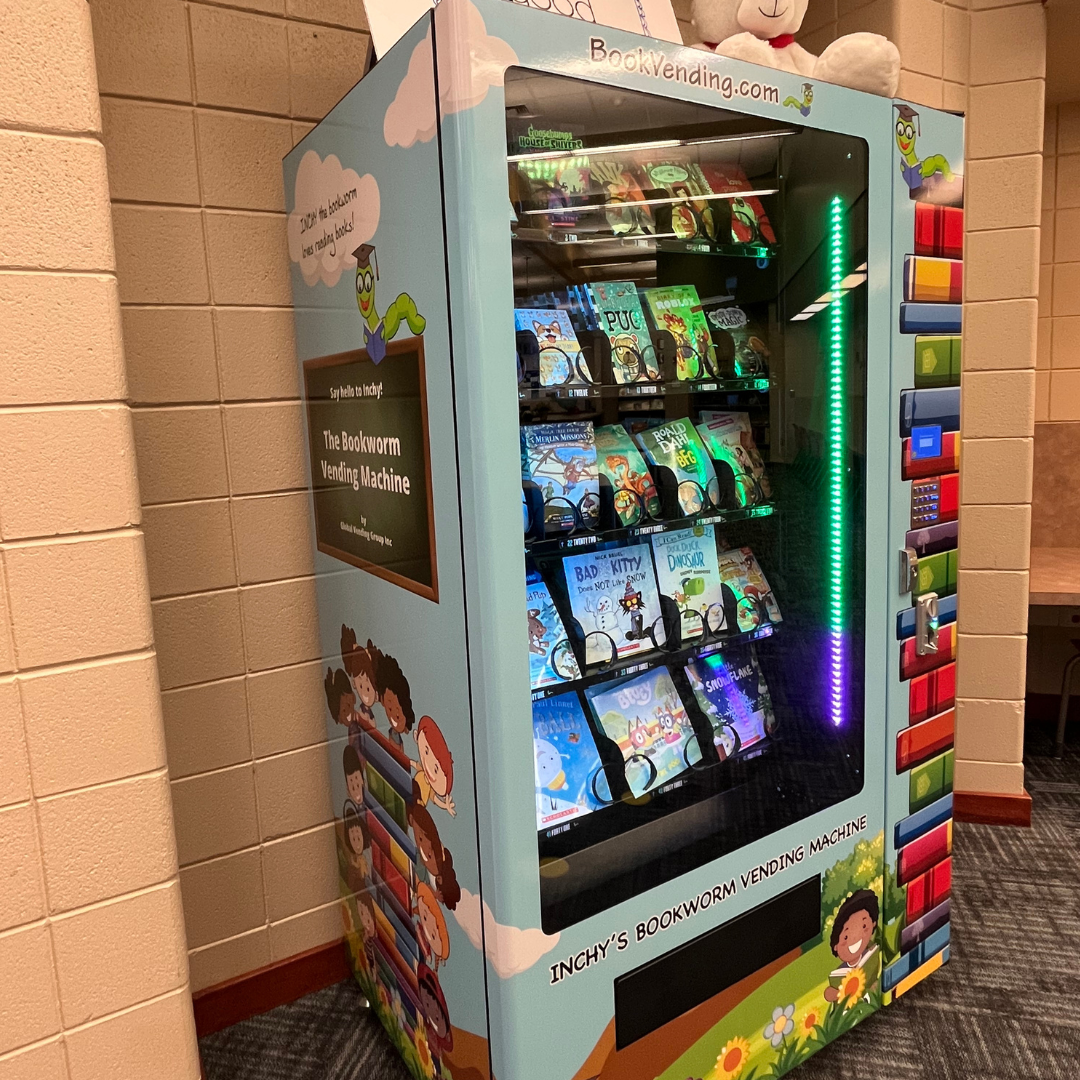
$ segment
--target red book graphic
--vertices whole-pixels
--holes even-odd
[[[911,459],[911,439],[906,437],[903,441],[902,480],[911,480],[934,476],[941,474],[958,472],[960,441],[958,432],[943,432],[941,442],[942,453],[939,457]]]
[[[918,202],[915,209],[915,254],[953,259],[959,259],[963,257],[964,213],[962,208],[941,206]]]
[[[906,924],[911,924],[936,907],[951,895],[951,857],[945,859],[920,876],[909,882],[907,889]]]
[[[939,631],[937,652],[920,656],[916,654],[916,638],[907,639],[902,645],[900,663],[900,677],[902,682],[941,667],[955,660],[956,647],[955,632],[955,624],[948,624]]]
[[[946,711],[902,731],[897,738],[896,766],[898,774],[925,762],[953,745],[955,710],[950,708]]]
[[[897,882],[904,885],[924,873],[951,854],[952,838],[952,820],[944,823],[905,847],[898,852]]]

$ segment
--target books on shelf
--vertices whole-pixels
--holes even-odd
[[[521,428],[523,481],[535,484],[540,490],[544,504],[545,532],[571,531],[577,523],[586,528],[595,528],[599,521],[599,486],[593,425],[591,421],[569,421],[549,424],[526,425]]]
[[[635,798],[658,788],[700,759],[700,748],[683,704],[667,669],[662,666],[614,686],[601,684],[585,691],[601,729],[619,748],[622,754],[626,781]]]
[[[613,375],[616,383],[624,384],[642,380],[657,380],[660,376],[659,365],[637,289],[632,281],[593,283],[589,288],[591,301],[599,327],[606,335],[611,346]]]
[[[735,595],[737,603],[738,632],[752,631],[767,622],[778,623],[782,620],[782,615],[766,578],[752,551],[749,546],[724,552],[719,555],[719,571],[722,582],[730,587]]]
[[[515,308],[515,328],[519,331],[527,331],[535,335],[539,350],[539,374],[541,387],[589,385],[592,381],[588,376],[588,372],[574,328],[566,311],[552,308]]]
[[[667,197],[686,200],[670,205],[672,230],[678,238],[684,240],[701,239],[715,239],[717,233],[714,210],[710,200],[702,200],[700,196],[712,194],[696,162],[657,161],[644,163],[644,169],[650,190],[664,192]]]
[[[542,830],[562,821],[583,817],[611,802],[609,786],[588,720],[575,692],[537,700],[532,703],[537,830]]]
[[[677,378],[683,381],[719,375],[719,371],[707,321],[695,285],[683,285],[644,289],[643,294],[648,304],[655,328],[659,331],[665,330],[671,333],[677,346],[676,370]]]
[[[681,612],[681,637],[684,642],[700,636],[706,631],[717,632],[726,629],[726,622],[714,527],[710,525],[676,532],[654,534],[651,539],[660,593],[674,600]]]
[[[660,502],[653,479],[635,442],[623,426],[615,424],[595,428],[594,434],[600,475],[605,477],[613,490],[615,511],[621,525],[628,526],[636,524],[647,515],[652,518],[660,517]]]
[[[580,678],[581,672],[567,637],[562,620],[556,608],[549,589],[538,570],[534,567],[526,569],[526,603],[531,686],[534,690],[565,681]]]
[[[654,647],[649,630],[662,614],[649,545],[640,544],[610,550],[593,551],[565,558],[562,565],[572,613],[586,636],[586,665],[604,663],[614,658],[611,653],[612,643],[619,658],[650,650]]]
[[[713,460],[727,462],[735,478],[735,488],[739,507],[743,508],[767,501],[772,497],[771,485],[765,471],[765,466],[755,442],[748,413],[741,412],[701,411],[702,421],[696,427]]]
[[[754,646],[745,646],[690,660],[684,670],[699,706],[713,727],[715,744],[722,760],[735,752],[736,746],[732,731],[738,734],[738,749],[745,749],[761,741],[775,729],[776,719],[769,691]]]
[[[591,177],[595,187],[607,200],[605,211],[606,220],[613,233],[618,236],[645,235],[655,233],[655,222],[651,206],[646,203],[643,187],[647,182],[641,170],[633,163],[616,159],[591,159],[590,164]]]
[[[731,200],[731,218],[732,240],[737,243],[751,243],[769,245],[777,243],[775,233],[759,195],[737,196]],[[731,163],[706,163],[701,166],[704,179],[712,193],[746,192],[754,189],[741,166]]]
[[[689,516],[699,513],[710,505],[719,505],[719,485],[708,453],[692,421],[686,417],[638,432],[636,439],[650,465],[664,466],[673,472],[677,486],[679,504],[683,514]]]
[[[737,377],[762,376],[767,374],[771,354],[766,342],[765,332],[753,323],[743,309],[732,303],[730,297],[702,299],[702,307],[710,332],[723,331],[731,337],[734,347],[734,372]]]

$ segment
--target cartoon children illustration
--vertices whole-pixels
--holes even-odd
[[[418,882],[415,893],[415,909],[420,932],[419,937],[425,961],[434,972],[449,957],[450,943],[446,921],[435,893],[429,884],[422,882]]]
[[[422,805],[432,802],[446,810],[453,817],[456,813],[451,793],[453,785],[453,758],[440,728],[430,716],[423,716],[419,722],[415,735],[419,760],[409,761],[416,773],[414,789],[417,793],[417,801]]]
[[[383,316],[379,316],[376,308],[375,283],[378,279],[378,263],[376,258],[373,274],[371,260],[375,253],[375,246],[364,244],[354,250],[353,255],[357,262],[356,277],[357,306],[364,321],[364,343],[370,359],[376,364],[380,363],[386,355],[387,343],[395,337],[403,320],[414,335],[422,334],[426,325],[426,319],[418,313],[415,301],[406,293],[401,293],[389,306]]]
[[[348,863],[347,884],[352,891],[358,894],[367,889],[371,871],[366,851],[370,844],[367,827],[357,807],[350,802],[346,802],[343,814],[343,829]]]
[[[356,897],[361,936],[363,940],[363,956],[368,974],[373,974],[376,969],[375,943],[376,933],[376,919],[374,911],[374,903],[371,893],[365,890],[357,893]]]
[[[462,894],[458,883],[451,853],[443,846],[431,815],[423,805],[414,802],[407,811],[408,821],[422,866],[429,879],[436,897],[448,910],[454,911]]]
[[[422,962],[417,966],[417,977],[420,1009],[427,1022],[427,1036],[432,1049],[440,1058],[453,1049],[453,1035],[446,1002],[437,977],[428,965]]]
[[[784,107],[796,108],[804,118],[810,115],[814,94],[814,89],[811,83],[808,82],[803,84],[803,96],[801,100],[793,96],[788,96],[783,103]]]
[[[872,891],[863,889],[855,892],[842,904],[836,915],[830,938],[831,949],[840,961],[840,967],[830,973],[830,985],[825,988],[824,996],[827,1001],[836,1002],[842,996],[849,997],[845,983],[846,977],[860,970],[863,978],[857,986],[860,992],[868,996],[880,973],[880,954],[874,942],[879,916],[879,901]]]
[[[919,113],[906,104],[895,104],[894,107],[899,113],[896,125],[896,142],[901,155],[900,171],[911,192],[915,193],[924,187],[927,180],[940,173],[947,183],[952,183],[955,177],[948,161],[940,154],[932,155],[920,160],[916,150],[916,136],[922,134],[918,119]]]
[[[336,723],[346,727],[351,742],[358,740],[362,730],[355,708],[355,697],[348,676],[344,670],[340,669],[333,670],[328,668],[323,683],[329,710]]]
[[[374,716],[371,707],[378,698],[374,683],[377,658],[380,654],[369,638],[366,649],[359,647],[355,633],[352,629],[343,624],[341,631],[341,648],[342,662],[352,687],[355,699],[354,707],[362,720],[374,725]]]
[[[377,652],[375,671],[375,688],[390,725],[389,739],[400,748],[403,744],[402,733],[412,730],[415,719],[411,698],[410,687],[396,658]]]
[[[359,807],[364,804],[364,777],[363,766],[357,750],[352,744],[347,744],[343,751],[343,766],[349,799]]]

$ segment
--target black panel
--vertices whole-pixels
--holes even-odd
[[[730,921],[614,980],[616,1049],[622,1049],[816,937],[821,931],[821,875],[817,875]]]

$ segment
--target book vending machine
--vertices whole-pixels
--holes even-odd
[[[322,665],[345,936],[357,979],[413,1076],[459,1080],[725,1080],[782,1076],[948,960],[962,237],[962,122],[959,118],[494,0],[441,0],[284,160],[289,242],[310,483]]]

